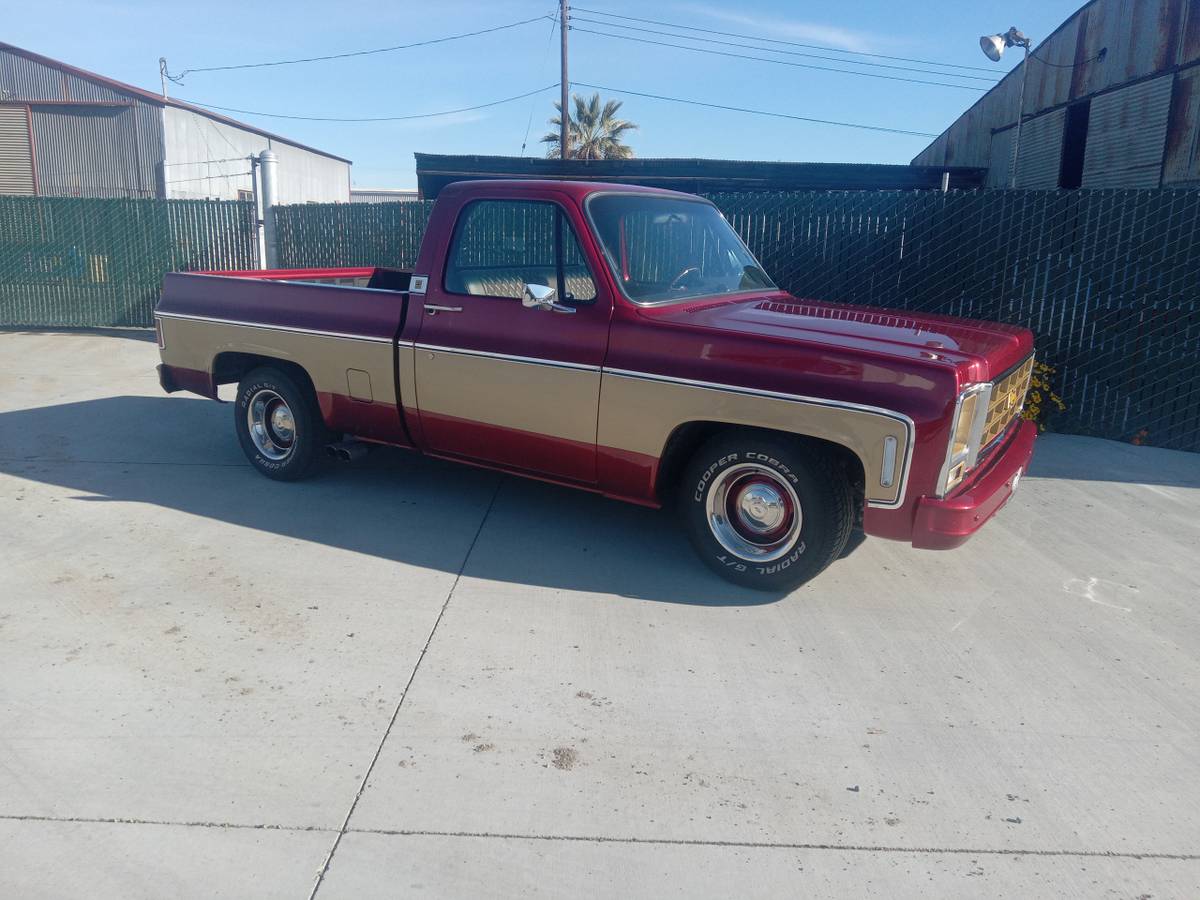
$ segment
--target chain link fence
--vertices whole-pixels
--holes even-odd
[[[1200,191],[1059,191],[723,193],[711,196],[777,282],[796,296],[1024,324],[1038,335],[1038,357],[1056,367],[1056,386],[1068,408],[1050,420],[1053,428],[1200,452]],[[168,271],[255,268],[253,204],[242,202],[0,197],[0,325],[29,327],[149,325],[163,275]],[[307,204],[276,208],[280,267],[383,265],[404,268],[415,263],[432,202],[365,204]]]
[[[224,201],[94,199],[0,196],[0,326],[56,327],[149,326],[166,271],[252,268],[255,264],[253,203]]]
[[[356,266],[378,266],[409,268],[415,265],[421,241],[435,201],[406,201],[373,203],[292,205],[276,207],[276,227],[280,268]]]
[[[797,296],[1022,324],[1036,332],[1038,357],[1058,369],[1053,379],[1068,408],[1050,419],[1053,429],[1200,451],[1200,190],[1094,190],[1090,191],[1007,191],[891,193],[875,192],[762,194],[734,193],[711,196],[778,284]]]

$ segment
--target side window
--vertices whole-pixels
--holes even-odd
[[[596,288],[573,229],[559,207],[554,203],[538,201],[480,200],[469,205],[460,216],[449,252],[444,278],[444,289],[452,293],[520,299],[527,283],[555,287],[562,299],[584,302],[596,299]]]

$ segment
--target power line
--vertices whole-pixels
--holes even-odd
[[[723,36],[754,40],[823,51],[865,56],[896,61],[938,66],[944,68],[953,68],[990,73],[994,71],[985,67],[954,64],[916,58],[912,58],[836,48],[745,34],[709,29],[652,19],[625,16],[579,6],[572,8],[588,13],[602,15],[607,17],[665,26],[673,28]]]
[[[844,59],[802,52],[764,47],[751,44],[717,40],[711,38],[693,37],[657,30],[606,22],[573,15],[571,22],[584,22],[686,40],[701,41],[724,46],[736,47],[854,65],[869,66],[879,68],[982,81],[994,84],[999,80],[995,74],[987,78],[975,75],[962,75],[934,70],[887,64]]]
[[[216,174],[166,181],[166,185],[204,180],[208,180],[222,178],[234,178],[252,175],[252,172],[237,172],[239,173]]]
[[[572,85],[610,92],[729,111],[733,111],[819,124],[847,127],[865,130],[922,137],[937,137],[936,134],[909,130],[800,116],[773,111],[710,103],[701,101],[633,91],[578,81],[571,81]]]
[[[182,79],[189,74],[207,72],[281,66],[349,58],[392,52],[454,41],[470,37],[502,31],[549,18],[546,14],[535,17],[484,29],[411,43],[380,48],[294,59],[229,65],[202,67],[186,69],[177,75],[166,75],[175,83],[182,84]]]
[[[208,109],[265,117],[301,121],[355,123],[391,122],[438,117],[487,108],[527,98],[559,86],[556,83],[514,96],[472,106],[430,113],[398,116],[370,117],[325,117],[296,115],[273,113],[220,106],[189,100],[185,102]]]
[[[539,78],[543,76],[550,48],[554,35],[558,21],[558,9],[556,9],[554,14],[551,18],[551,24],[546,45],[544,50],[543,57],[538,72]],[[533,117],[536,103],[531,102],[526,131],[521,146],[521,155],[523,156],[527,145],[529,134],[531,130]]]
[[[924,80],[891,75],[842,69],[739,54],[705,48],[693,47],[631,36],[594,31],[589,29],[575,28],[571,30],[628,41],[687,50],[694,52],[793,67],[825,71],[888,80],[976,91],[985,91],[982,87]]]
[[[187,165],[197,165],[221,163],[238,161],[245,162],[249,155],[247,154],[242,156],[222,159],[209,159],[192,161],[168,163],[163,163],[164,167],[180,166]]]

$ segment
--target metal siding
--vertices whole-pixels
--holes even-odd
[[[251,189],[249,156],[270,148],[278,158],[278,176],[277,197],[280,204],[315,202],[349,202],[349,163],[217,121],[185,109],[168,106],[163,111],[166,148],[167,196],[171,198],[202,198],[237,199],[237,191]]]
[[[420,200],[417,190],[367,190],[351,189],[349,197],[351,203],[405,202],[412,202]]]
[[[1023,124],[1018,156],[1016,187],[1028,189],[1057,189],[1062,156],[1062,150],[1065,119],[1065,107],[1036,117]]]
[[[991,188],[1007,188],[1009,183],[1009,176],[1012,164],[1011,158],[1015,129],[1006,129],[991,135],[989,159],[989,166],[985,186]]]
[[[27,108],[22,106],[0,106],[0,194],[34,195],[35,191],[34,172],[32,162],[32,149],[30,145]]]
[[[1166,142],[1162,180],[1164,186],[1180,186],[1184,184],[1194,184],[1200,177],[1200,69],[1194,68],[1177,75],[1173,86]]]
[[[1159,187],[1172,90],[1173,75],[1166,75],[1098,96],[1092,99],[1082,181],[1083,188],[1152,188]]]
[[[110,197],[154,197],[157,193],[152,159],[143,163],[147,147],[139,146],[140,127],[138,107],[35,106],[31,109],[40,193],[49,196]]]
[[[1200,58],[1200,0],[1097,0],[1084,6],[1036,47],[1034,59],[1030,60],[1024,112],[1029,115],[1103,92]],[[961,165],[981,165],[987,157],[991,131],[1014,123],[1022,64],[1018,62],[1000,83],[949,126],[941,139],[946,162]],[[928,160],[932,144],[916,157]],[[1007,52],[1018,55],[1016,47]],[[1096,59],[1103,49],[1104,59]]]

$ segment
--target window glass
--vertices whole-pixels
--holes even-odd
[[[445,290],[454,293],[520,299],[527,283],[556,288],[560,300],[589,301],[596,299],[596,290],[574,231],[558,206],[550,202],[482,200],[470,204],[460,217],[448,257],[444,281]],[[561,244],[561,286],[557,247]]]
[[[649,303],[752,290],[775,290],[775,286],[719,211],[709,203],[665,196],[630,194],[595,195],[587,205],[608,263],[626,295],[636,302]]]

